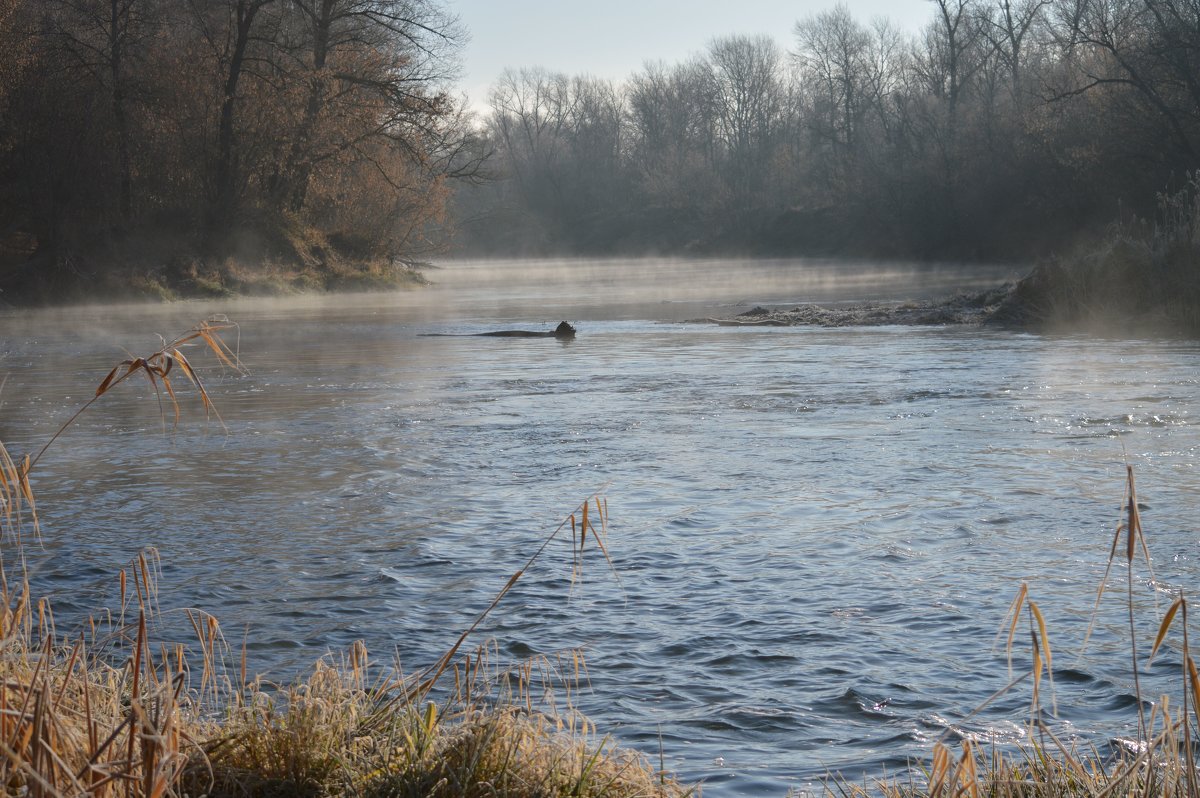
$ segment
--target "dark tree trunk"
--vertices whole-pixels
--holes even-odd
[[[121,74],[124,38],[122,13],[120,0],[110,0],[110,51],[109,63],[111,83],[111,108],[116,129],[118,166],[118,201],[121,227],[127,227],[132,220],[133,213],[132,194],[132,176],[129,123],[125,107],[125,97]]]
[[[237,207],[237,186],[238,168],[235,135],[235,122],[238,85],[243,72],[254,22],[259,11],[275,0],[238,0],[236,7],[236,29],[226,77],[219,121],[216,163],[214,167],[214,192],[208,220],[208,234],[210,243],[234,217]]]
[[[319,5],[310,10],[310,22],[312,26],[312,72],[309,79],[309,91],[304,114],[288,159],[283,186],[285,202],[290,210],[297,213],[303,209],[310,183],[313,165],[313,137],[321,114],[324,109],[328,77],[326,70],[333,19],[337,0],[320,0]]]

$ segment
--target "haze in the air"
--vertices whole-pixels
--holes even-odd
[[[725,0],[614,0],[602,3],[531,0],[454,0],[448,5],[469,31],[469,41],[463,53],[463,79],[461,85],[475,110],[486,109],[489,88],[504,69],[537,66],[571,74],[583,73],[611,80],[623,80],[649,60],[677,62],[703,49],[714,36],[733,34],[767,34],[781,41],[789,41],[795,21],[826,10],[834,4],[820,0],[785,2],[778,0],[746,0],[734,4]],[[852,0],[843,4],[861,21],[885,16],[906,32],[916,32],[933,18],[929,0]]]

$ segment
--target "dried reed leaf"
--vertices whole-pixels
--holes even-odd
[[[240,366],[233,361],[236,357],[217,335],[220,329],[228,329],[213,327],[203,323],[199,331],[199,335],[220,361],[233,370],[240,370]]]
[[[1084,637],[1080,647],[1079,657],[1077,661],[1081,661],[1097,622],[1100,604],[1107,585],[1122,533],[1127,527],[1124,522],[1118,522],[1112,539],[1104,573],[1097,587],[1097,593]],[[1127,465],[1127,478],[1124,495],[1124,500],[1127,504],[1131,501],[1132,477],[1132,469]],[[1128,552],[1133,544],[1128,544],[1126,548],[1128,558],[1132,562],[1132,555]]]
[[[1047,628],[1044,617],[1036,603],[1031,600],[1028,604],[1029,609],[1037,624],[1038,630],[1045,655],[1047,668],[1052,667],[1052,656],[1048,640]]]
[[[159,375],[164,389],[168,395],[174,415],[173,426],[177,426],[181,417],[181,413],[178,401],[169,378],[165,373]]]
[[[1133,471],[1132,466],[1127,464],[1127,493],[1128,497],[1127,506],[1127,524],[1126,559],[1128,563],[1132,563],[1136,549],[1136,538],[1141,534],[1140,517],[1137,505]]]
[[[1029,610],[1037,625],[1038,634],[1040,638],[1040,656],[1044,656],[1046,673],[1051,689],[1051,713],[1057,716],[1057,708],[1053,677],[1052,652],[1048,637],[1047,628],[1044,617],[1035,601],[1029,600],[1027,603]],[[1038,678],[1035,673],[1035,693],[1038,687]],[[1035,670],[1041,665],[1035,664]]]
[[[623,586],[616,568],[604,541],[607,536],[607,519],[606,502],[604,511],[601,511],[600,499],[593,496],[597,510],[596,514],[600,516],[601,520],[601,532],[599,535],[594,525],[592,526],[593,538],[596,542],[598,547],[602,553],[611,572],[619,587],[623,590]]]
[[[1033,710],[1035,713],[1039,705],[1039,691],[1043,668],[1043,660],[1037,636],[1032,629],[1030,633],[1032,652],[1032,669],[1033,678],[1032,701]]]
[[[1184,600],[1181,596],[1175,600],[1168,609],[1161,623],[1149,656],[1147,661],[1146,668],[1149,669],[1158,650],[1165,639],[1170,626],[1177,612],[1180,608]]]
[[[102,395],[110,388],[120,369],[125,362],[114,367],[108,374],[96,389],[95,396],[98,397]]]
[[[1012,679],[1012,663],[1013,643],[1016,629],[1020,616],[1020,610],[1028,594],[1028,583],[1022,582],[1015,597],[1010,604],[1005,614],[993,645],[993,649],[1007,628],[1007,633],[1005,645],[1009,678]]]
[[[963,753],[956,769],[958,785],[955,791],[955,796],[966,794],[974,798],[979,798],[979,791],[976,759],[973,745],[970,739],[964,739],[963,744]]]
[[[1186,663],[1193,699],[1193,705],[1198,715],[1198,721],[1200,721],[1200,673],[1197,672],[1197,668],[1195,662],[1191,656],[1187,654],[1186,659]]]

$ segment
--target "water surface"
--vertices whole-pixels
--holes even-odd
[[[1088,656],[1074,661],[1120,511],[1126,457],[1135,466],[1160,595],[1195,585],[1200,544],[1194,527],[1200,346],[1174,341],[1050,337],[970,328],[730,328],[678,323],[685,318],[732,314],[760,303],[918,296],[964,281],[963,272],[889,267],[839,282],[834,264],[626,263],[449,264],[433,289],[401,295],[13,313],[1,316],[0,437],[16,452],[37,446],[83,401],[126,348],[142,352],[214,309],[237,319],[247,377],[210,368],[203,372],[226,425],[206,421],[192,398],[175,433],[164,432],[149,389],[130,385],[88,413],[44,459],[37,480],[45,542],[32,558],[38,587],[53,594],[63,627],[116,592],[112,574],[146,545],[161,551],[163,609],[196,605],[215,613],[236,644],[244,633],[253,668],[278,676],[301,671],[317,656],[363,638],[376,656],[416,668],[435,659],[572,507],[595,490],[608,496],[615,578],[595,552],[572,588],[570,548],[552,549],[485,625],[503,660],[581,648],[589,665],[590,687],[576,698],[601,729],[657,758],[660,740],[670,765],[710,795],[781,795],[833,768],[853,778],[900,768],[948,730],[1016,743],[1023,736],[1029,689],[1018,689],[965,725],[960,718],[1009,679],[1005,656],[992,645],[1009,601],[1024,580],[1052,623],[1060,734],[1105,745],[1135,726],[1121,602],[1106,598]],[[578,323],[575,342],[424,336],[517,326],[550,329],[562,318]],[[1151,695],[1172,685],[1179,655],[1168,651],[1142,683]],[[1153,589],[1137,567],[1143,636],[1152,635]],[[983,270],[971,279],[979,286],[1002,280],[1005,270]]]

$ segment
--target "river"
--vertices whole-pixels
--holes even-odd
[[[381,662],[397,656],[408,670],[431,663],[573,507],[596,490],[607,496],[612,572],[594,549],[574,585],[569,545],[550,549],[480,630],[505,661],[581,648],[590,681],[574,698],[603,732],[658,759],[712,796],[782,795],[834,770],[852,779],[898,771],[946,732],[1009,744],[1023,740],[1030,692],[1023,684],[965,723],[962,718],[1009,679],[1005,654],[993,645],[1008,605],[1023,581],[1047,617],[1055,653],[1056,733],[1106,748],[1136,728],[1121,591],[1105,595],[1089,651],[1076,658],[1121,509],[1126,460],[1134,466],[1156,580],[1135,566],[1143,649],[1172,591],[1197,585],[1200,543],[1196,528],[1200,346],[1190,342],[1056,337],[974,328],[730,328],[680,322],[769,304],[914,296],[998,283],[1009,270],[715,261],[452,263],[431,273],[435,287],[397,294],[0,313],[0,437],[15,454],[38,447],[129,350],[143,353],[213,311],[235,319],[246,376],[208,366],[202,371],[225,425],[209,420],[189,394],[178,429],[166,431],[147,387],[125,385],[93,408],[47,453],[36,474],[44,541],[30,554],[35,586],[53,597],[62,633],[116,593],[114,573],[147,545],[159,550],[164,625],[177,607],[212,610],[236,649],[245,639],[252,669],[284,678],[361,638]],[[580,328],[574,342],[426,336],[520,326],[547,330],[563,318]],[[1142,679],[1147,695],[1175,688],[1179,654],[1168,650]],[[1014,667],[1029,667],[1023,630]]]

